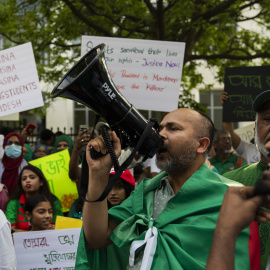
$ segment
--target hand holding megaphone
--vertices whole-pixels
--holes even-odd
[[[88,144],[86,150],[86,157],[89,168],[93,169],[94,170],[107,168],[108,166],[109,170],[113,165],[113,161],[109,153],[109,151],[106,143],[105,140],[102,135],[101,135],[91,140]],[[112,145],[116,160],[120,155],[121,153],[121,143],[115,132],[110,130],[106,130],[109,139]]]

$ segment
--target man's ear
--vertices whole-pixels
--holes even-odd
[[[210,145],[210,141],[209,138],[205,137],[202,138],[201,137],[198,141],[199,143],[199,147],[197,149],[197,153],[201,154],[206,152],[209,145]]]

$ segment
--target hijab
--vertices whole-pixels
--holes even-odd
[[[36,145],[33,153],[33,160],[38,158],[36,155],[37,150],[41,147],[44,147],[47,155],[51,154],[50,153],[48,146],[44,144],[39,143],[39,144]]]
[[[24,146],[27,148],[28,152],[29,153],[25,153],[23,156],[24,159],[28,162],[32,160],[33,153],[32,150],[31,146],[28,144],[24,143]]]
[[[17,181],[18,177],[18,171],[19,167],[23,161],[23,149],[21,154],[18,158],[14,159],[10,158],[4,153],[4,155],[2,161],[4,167],[4,171],[2,177],[2,183],[5,184],[8,189],[9,193],[10,194],[11,194],[16,186]],[[24,142],[24,141],[22,136],[15,132],[10,132],[12,133],[7,134],[4,139],[3,148],[5,148],[7,142],[10,137],[15,136],[19,139],[20,143],[23,148]]]
[[[64,149],[59,150],[61,149],[57,149],[57,147],[59,143],[59,142],[63,141],[67,142],[67,143],[69,146],[69,153],[71,154],[74,144],[74,143],[71,137],[67,135],[60,135],[60,137],[59,135],[55,141],[54,146],[54,151],[55,153],[60,151]]]

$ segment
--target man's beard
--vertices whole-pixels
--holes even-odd
[[[165,171],[170,175],[175,175],[183,173],[187,171],[192,165],[196,159],[197,155],[195,148],[196,142],[197,141],[193,140],[183,145],[180,150],[176,153],[173,154],[170,150],[166,148],[167,153],[169,154],[169,158],[165,161],[157,156],[156,160],[156,164],[159,169],[163,171]]]
[[[259,151],[264,157],[268,158],[269,152],[265,147],[265,146],[260,140],[257,133],[257,131],[256,129],[255,136],[255,144],[257,147]]]

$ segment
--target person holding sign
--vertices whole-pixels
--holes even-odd
[[[8,204],[5,214],[8,220],[10,220],[13,232],[26,231],[30,230],[30,225],[24,209],[26,199],[33,195],[38,194],[43,194],[50,201],[53,206],[54,213],[51,226],[53,229],[57,214],[58,215],[63,216],[61,209],[61,205],[59,200],[50,191],[48,182],[40,169],[36,167],[31,165],[26,165],[23,169],[19,176],[18,181],[17,187]]]
[[[214,125],[208,117],[193,110],[181,108],[168,113],[161,122],[159,134],[165,142],[156,155],[156,162],[162,172],[151,179],[144,179],[121,205],[108,209],[106,200],[99,202],[85,202],[83,212],[83,227],[79,242],[75,270],[88,269],[198,269],[203,270],[206,266],[213,236],[224,195],[230,185],[243,186],[211,171],[205,163],[208,153],[211,148],[214,132]],[[86,154],[89,170],[88,190],[86,196],[87,201],[95,200],[103,191],[108,182],[112,162],[102,137],[97,137],[88,143]],[[257,259],[259,254],[250,252],[249,247],[251,246],[256,250],[255,244],[258,239],[258,231],[253,231],[249,227],[241,232],[236,244],[235,259],[236,269],[258,269]],[[107,131],[117,156],[121,154],[121,143],[115,132]],[[105,257],[101,253],[98,261],[95,255],[97,250],[108,246],[115,251]],[[91,147],[105,155],[97,159],[92,159],[90,152]]]
[[[46,230],[52,229],[51,224],[53,217],[53,208],[51,203],[44,195],[40,194],[36,194],[32,196],[31,196],[26,200],[24,209],[28,220],[31,225],[31,231],[35,231]]]
[[[259,151],[260,151],[261,157],[260,162],[252,164],[245,166],[233,171],[225,173],[224,176],[228,178],[244,184],[246,186],[255,186],[257,180],[262,178],[265,170],[269,170],[270,160],[269,156],[270,148],[270,90],[268,90],[263,92],[257,96],[253,103],[253,109],[256,113],[255,130],[255,142]],[[268,221],[267,223],[259,225],[260,236],[261,250],[261,269],[265,269],[266,267],[270,251],[270,224]]]
[[[21,135],[15,132],[11,132],[5,136],[3,145],[4,151],[4,155],[2,159],[0,159],[0,182],[4,184],[8,189],[9,195],[12,195],[15,189],[17,182],[19,174],[22,170],[28,163],[24,160],[23,155],[24,155],[23,150],[24,141]]]
[[[231,135],[232,141],[232,146],[237,153],[239,155],[246,159],[247,163],[247,164],[251,164],[256,163],[260,161],[260,153],[259,151],[254,144],[250,142],[246,142],[246,141],[241,139],[241,138],[234,130],[233,122],[227,122],[223,121],[223,129],[229,131]],[[224,103],[228,98],[227,92],[222,92],[221,95],[220,100],[220,104],[223,106]]]

